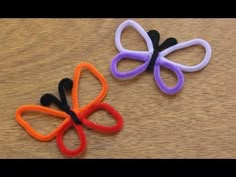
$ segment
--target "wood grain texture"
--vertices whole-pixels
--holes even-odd
[[[82,158],[236,158],[236,61],[236,19],[156,19],[134,19],[147,30],[156,29],[161,33],[161,41],[172,36],[177,38],[180,43],[195,38],[201,38],[207,40],[212,47],[213,53],[209,65],[200,72],[190,73],[185,73],[185,84],[183,90],[175,96],[165,96],[156,86],[152,74],[145,73],[130,81],[119,81],[113,78],[109,70],[111,60],[117,52],[114,42],[114,36],[116,28],[124,19],[0,19],[0,39],[1,43],[0,58],[0,108],[1,112],[0,135],[0,158],[64,158],[59,151],[54,140],[47,142],[40,142],[30,137],[26,132],[15,120],[15,111],[20,105],[31,104],[39,104],[40,96],[48,91],[57,95],[57,84],[63,77],[72,77],[76,65],[83,61],[93,64],[105,77],[109,85],[109,92],[104,101],[115,107],[124,117],[124,128],[120,133],[110,136],[105,136],[89,130],[85,130],[88,142],[87,152],[83,154]],[[79,100],[82,105],[89,102],[99,93],[100,85],[88,72],[84,71],[82,77],[79,93]],[[44,133],[50,131],[61,122],[54,118],[35,113],[25,115],[27,120],[38,130]],[[187,64],[194,64],[200,61],[204,50],[200,47],[193,47],[170,55],[170,59]],[[127,29],[124,33],[122,40],[126,48],[141,50],[145,48],[144,41],[131,29]],[[90,117],[95,121],[107,124],[111,123],[109,115],[103,112],[99,112]],[[78,143],[73,130],[65,136],[65,144],[74,149]],[[166,70],[162,70],[162,75],[165,81],[170,85],[175,83],[175,77]],[[128,61],[119,64],[120,70],[127,70],[134,67],[139,63]]]

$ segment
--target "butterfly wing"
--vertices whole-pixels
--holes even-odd
[[[132,20],[127,20],[122,23],[119,26],[116,31],[115,38],[115,42],[116,46],[120,53],[115,56],[112,60],[110,67],[110,70],[114,77],[118,79],[124,80],[125,79],[130,79],[136,76],[145,71],[148,66],[150,57],[152,55],[153,51],[153,46],[152,42],[150,38],[144,29],[136,22]],[[146,43],[148,50],[149,51],[138,51],[130,50],[123,48],[122,44],[121,43],[121,35],[125,28],[129,26],[133,28],[142,36]],[[126,72],[120,72],[118,69],[118,63],[125,58],[144,62],[144,63],[133,70]]]
[[[150,57],[149,56],[148,54],[135,53],[123,52],[118,54],[113,58],[113,59],[110,66],[110,70],[114,77],[118,79],[124,80],[125,79],[129,79],[133,78],[138,75],[145,71],[148,66]],[[136,68],[130,71],[122,72],[118,70],[118,64],[122,59],[126,59],[124,58],[135,59],[133,60],[143,61],[144,63]]]
[[[154,72],[154,76],[157,84],[160,88],[161,90],[167,94],[174,94],[178,92],[183,87],[184,81],[184,76],[182,72],[183,71],[188,72],[192,72],[197,71],[205,67],[208,63],[210,59],[211,55],[211,48],[209,44],[205,41],[201,39],[194,39],[192,40],[174,45],[166,49],[159,53],[159,64],[155,66]],[[189,47],[195,45],[200,45],[204,47],[206,52],[204,59],[198,64],[194,66],[188,66],[181,64],[168,60],[165,56],[177,50],[178,50]],[[163,81],[160,75],[160,66],[162,66],[173,71],[176,74],[177,78],[177,82],[175,86],[170,88],[166,86],[166,85]]]
[[[98,71],[94,66],[88,63],[84,62],[83,62],[79,64],[78,64],[75,70],[73,80],[72,97],[72,107],[74,112],[80,112],[86,109],[92,105],[94,104],[102,101],[106,95],[108,89],[108,85],[103,75],[100,73]],[[86,105],[81,108],[80,109],[78,98],[78,92],[80,79],[80,75],[83,68],[86,69],[87,69],[100,81],[102,88],[98,96],[92,101]]]
[[[209,43],[204,40],[200,39],[194,39],[184,42],[180,43],[166,49],[160,53],[161,59],[166,62],[171,63],[171,64],[179,67],[183,71],[188,72],[192,72],[200,70],[206,66],[209,63],[211,55],[211,48],[209,44]],[[202,61],[198,64],[193,66],[189,66],[174,62],[169,60],[165,58],[165,56],[177,50],[183,49],[189,47],[193,46],[195,45],[201,45],[205,50],[205,55]]]
[[[123,119],[121,115],[110,105],[105,103],[98,103],[93,105],[84,111],[80,114],[77,116],[81,117],[82,123],[87,127],[100,132],[107,133],[114,133],[120,131],[123,125]],[[104,110],[108,112],[116,122],[115,124],[111,126],[107,126],[95,123],[92,121],[87,119],[90,115],[99,110]]]
[[[57,134],[60,129],[70,120],[67,114],[61,111],[53,110],[53,109],[42,106],[36,105],[23,105],[25,106],[20,106],[16,111],[16,121],[33,137],[38,140],[43,141],[48,141],[54,138]],[[44,135],[40,133],[33,129],[33,127],[23,118],[23,114],[27,112],[36,112],[43,113],[54,116],[60,118],[65,119],[57,128],[48,134]]]
[[[145,54],[148,52],[146,51],[138,51],[130,50],[123,48],[122,44],[121,43],[121,35],[125,28],[129,27],[128,26],[133,28],[142,36],[146,43],[148,50],[149,53],[153,53],[153,47],[152,42],[146,31],[136,22],[132,20],[127,20],[125,21],[119,25],[116,31],[115,38],[115,42],[116,46],[119,51],[119,52],[136,53]]]
[[[85,151],[86,147],[86,137],[84,133],[83,129],[81,125],[77,125],[72,122],[73,121],[69,121],[64,124],[58,133],[57,138],[56,137],[57,144],[59,149],[62,153],[63,154],[67,156],[73,157],[74,156],[79,155]],[[68,129],[73,126],[76,130],[76,132],[78,137],[80,141],[80,146],[73,150],[68,149],[65,145],[63,139],[63,138],[65,134],[68,130]]]
[[[174,94],[180,91],[183,86],[184,82],[184,76],[182,72],[179,67],[176,66],[170,63],[161,60],[155,65],[154,72],[154,76],[156,83],[163,92],[170,95]],[[161,77],[160,70],[160,66],[164,67],[172,71],[177,77],[177,82],[175,86],[171,87],[169,87],[166,85]]]

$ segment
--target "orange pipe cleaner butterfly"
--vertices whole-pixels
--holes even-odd
[[[110,105],[105,103],[101,103],[104,98],[106,94],[108,89],[108,85],[103,75],[98,72],[95,67],[88,63],[83,62],[77,65],[74,73],[73,80],[66,78],[62,79],[58,85],[58,89],[60,97],[60,100],[53,95],[48,93],[43,95],[40,100],[42,106],[38,105],[24,105],[19,107],[16,112],[16,121],[33,137],[38,140],[43,141],[49,141],[56,137],[56,141],[59,149],[64,155],[70,156],[74,156],[79,155],[85,151],[87,143],[86,142],[86,137],[82,125],[88,128],[99,132],[106,133],[114,133],[120,131],[123,125],[123,119],[121,115]],[[83,68],[90,70],[93,75],[99,80],[102,86],[101,92],[99,94],[93,101],[83,107],[79,108],[78,95],[78,90],[81,72]],[[23,119],[22,114],[30,111],[41,112],[58,117],[65,120],[54,130],[50,133],[46,135],[41,134],[34,130],[30,124]],[[117,124],[110,126],[106,126],[95,123],[86,118],[93,113],[98,110],[106,110],[115,120]],[[77,149],[71,150],[67,149],[63,142],[63,138],[66,131],[72,127],[74,127],[80,140],[80,145]],[[72,99],[72,109],[68,104],[66,98],[65,91],[72,91],[71,95]],[[53,103],[61,110],[57,110],[50,108],[46,107]]]

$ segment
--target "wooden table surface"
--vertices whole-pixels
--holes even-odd
[[[55,139],[49,142],[41,142],[31,137],[15,120],[15,111],[20,105],[33,104],[38,105],[41,95],[48,92],[58,95],[57,90],[57,84],[63,77],[72,77],[75,67],[82,61],[91,63],[104,75],[109,85],[109,91],[104,101],[112,105],[124,116],[124,127],[120,133],[108,136],[89,130],[85,130],[88,142],[87,151],[80,157],[85,158],[236,158],[236,152],[236,44],[236,19],[156,19],[134,19],[143,26],[144,30],[157,29],[161,34],[161,41],[172,36],[177,38],[180,43],[195,38],[201,38],[209,42],[212,48],[212,56],[209,65],[199,72],[185,73],[185,81],[183,89],[180,93],[174,96],[164,95],[155,84],[152,73],[144,73],[132,80],[120,81],[113,78],[109,70],[109,66],[112,59],[117,53],[114,38],[116,27],[126,19],[0,19],[0,40],[1,44],[0,57],[0,76],[1,80],[0,89],[0,122],[0,158],[64,158],[57,147]],[[83,71],[79,92],[80,104],[84,105],[96,97],[101,87],[98,81],[87,71]],[[32,124],[35,129],[42,133],[48,133],[61,123],[60,120],[41,114],[33,113],[25,115],[25,119]],[[199,63],[204,54],[204,49],[196,46],[170,54],[169,59],[191,65]],[[125,47],[130,49],[145,50],[145,44],[142,38],[129,27],[122,36],[122,41]],[[91,116],[91,120],[109,125],[113,122],[108,114],[101,111]],[[76,148],[79,143],[73,129],[65,135],[65,144],[70,148]],[[175,76],[167,70],[162,69],[162,76],[169,86],[176,82]],[[125,61],[118,66],[122,70],[127,70],[138,66],[139,62]]]

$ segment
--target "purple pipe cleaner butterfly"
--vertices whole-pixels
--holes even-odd
[[[155,80],[158,87],[165,93],[170,95],[178,92],[182,89],[184,82],[184,78],[183,71],[188,72],[192,72],[200,70],[206,66],[209,63],[211,55],[211,48],[209,44],[205,40],[199,39],[195,39],[184,42],[177,44],[177,40],[174,38],[169,38],[159,45],[160,35],[157,31],[153,30],[146,32],[139,24],[132,20],[127,20],[120,24],[116,31],[115,40],[116,46],[119,52],[113,59],[111,63],[110,68],[111,72],[115,78],[123,80],[126,79],[131,79],[147,70],[149,71],[153,71]],[[177,50],[189,47],[194,45],[200,45],[204,47],[206,52],[203,60],[199,64],[192,66],[188,66],[168,60],[165,56]],[[122,47],[121,40],[121,34],[124,29],[129,26],[132,27],[139,32],[146,42],[148,51],[140,51],[128,50]],[[174,72],[177,77],[177,84],[173,87],[168,87],[163,81],[160,74],[160,68],[161,66],[166,68]],[[144,62],[144,63],[133,70],[125,72],[119,71],[117,67],[120,60],[127,58]]]

